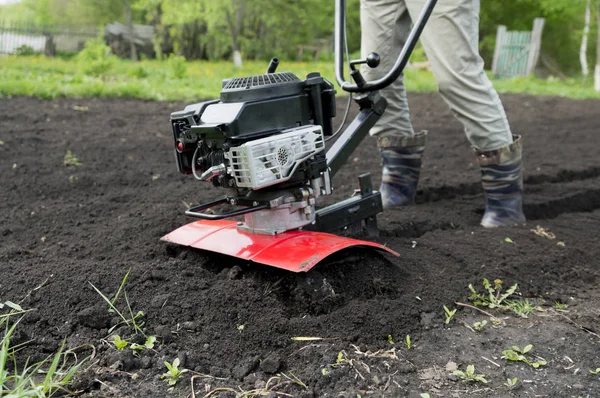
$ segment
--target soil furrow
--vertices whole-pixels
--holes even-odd
[[[525,203],[523,207],[526,217],[531,220],[552,219],[564,213],[580,213],[591,212],[600,208],[600,189],[592,189],[572,195],[542,203]]]
[[[546,175],[544,174],[527,176],[524,180],[524,184],[529,185],[534,185],[548,183],[560,183],[578,181],[600,177],[600,167],[593,167],[581,170],[561,170],[558,174],[552,175]]]
[[[481,183],[479,181],[471,183],[464,183],[457,185],[446,185],[438,187],[426,187],[418,191],[416,199],[416,203],[433,202],[448,199],[454,199],[458,197],[476,195],[483,193]],[[556,174],[525,175],[524,182],[525,189],[529,186],[533,186],[551,183],[554,184],[559,184],[579,181],[593,179],[600,177],[600,167],[593,167],[582,170],[562,170]]]

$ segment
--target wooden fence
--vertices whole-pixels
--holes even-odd
[[[100,32],[96,27],[90,26],[67,26],[69,25],[50,26],[12,21],[8,21],[0,20],[0,53],[9,54],[13,54],[21,52],[27,52],[42,53],[53,57],[57,52],[76,52],[80,51],[87,40],[97,37]]]
[[[497,31],[496,44],[492,68],[493,74],[499,78],[507,77],[526,76],[530,75],[533,71],[538,61],[540,53],[542,33],[544,24],[544,18],[535,18],[532,31],[507,31],[506,26],[499,26]]]

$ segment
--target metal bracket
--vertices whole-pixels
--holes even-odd
[[[262,210],[269,208],[269,204],[258,204],[254,205],[234,211],[218,214],[213,214],[205,213],[202,211],[224,204],[232,204],[232,200],[237,202],[237,199],[225,197],[215,201],[207,202],[197,206],[192,207],[185,212],[186,215],[197,218],[207,220],[218,220],[235,217]]]
[[[358,194],[344,200],[321,209],[317,210],[314,224],[303,228],[306,230],[314,230],[324,232],[338,233],[344,231],[352,235],[360,235],[364,234],[375,237],[379,235],[379,231],[376,218],[377,214],[383,211],[381,196],[380,192],[373,190],[372,186],[371,175],[368,173],[359,176],[359,182],[360,190]]]
[[[340,234],[345,233],[352,236],[365,235],[372,237],[380,236],[376,216],[383,211],[381,193],[373,189],[371,175],[367,173],[359,176],[359,190],[351,197],[318,210],[314,214],[314,222],[301,228],[307,230]],[[271,217],[275,217],[278,206],[271,208],[268,201],[252,201],[247,198],[232,198],[226,197],[215,201],[202,204],[191,208],[185,212],[186,215],[206,220],[218,220],[240,216],[266,209],[274,210]],[[220,214],[211,214],[203,212],[213,207],[228,203],[246,207],[241,209]],[[286,207],[281,209],[287,214],[290,210]]]

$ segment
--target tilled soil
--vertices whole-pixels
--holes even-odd
[[[433,397],[491,396],[599,397],[600,377],[589,372],[600,367],[600,174],[599,147],[600,102],[515,95],[502,95],[514,133],[524,136],[527,226],[487,231],[478,225],[484,205],[475,158],[458,124],[437,94],[411,94],[409,98],[415,127],[430,131],[417,205],[380,215],[381,236],[376,239],[402,254],[397,258],[372,252],[350,251],[334,256],[306,274],[294,274],[225,257],[166,245],[159,237],[190,221],[183,213],[187,206],[218,197],[218,190],[176,173],[168,115],[185,104],[116,99],[46,101],[22,97],[0,98],[0,302],[11,300],[29,309],[12,339],[12,344],[29,343],[19,354],[39,361],[58,349],[63,340],[83,358],[90,355],[71,390],[95,397],[231,396],[362,397],[418,397],[424,392]],[[504,290],[518,283],[517,293],[538,307],[524,318],[508,310],[483,308],[488,314],[457,303],[471,304],[469,284],[483,293],[482,279],[502,280]],[[360,173],[371,172],[378,186],[380,169],[376,145],[369,137],[335,179],[336,201],[352,194]],[[116,350],[111,337],[115,333],[130,342],[144,344],[144,336],[125,324],[112,329],[120,320],[95,289],[113,299],[126,273],[130,273],[114,305],[128,318],[139,311],[143,334],[157,336],[156,345],[135,356],[130,349]],[[503,358],[502,350],[533,345],[528,357],[548,361],[538,368]],[[188,371],[171,391],[161,376],[176,357]],[[467,382],[452,374],[454,362],[463,371],[471,364],[489,382]],[[81,161],[79,166],[63,164],[68,149]],[[447,325],[443,307],[458,311]],[[472,330],[474,322],[488,321],[482,332]],[[341,119],[346,100],[339,99],[337,121]],[[505,386],[507,377],[518,379],[516,387]],[[318,337],[322,340],[298,341],[293,337]],[[569,305],[558,309],[555,302]]]

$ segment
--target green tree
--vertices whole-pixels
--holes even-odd
[[[120,0],[104,0],[100,1],[94,0],[24,0],[22,4],[27,14],[27,18],[33,22],[41,24],[62,24],[85,25],[100,25],[117,20],[121,20],[123,16],[123,8]]]

